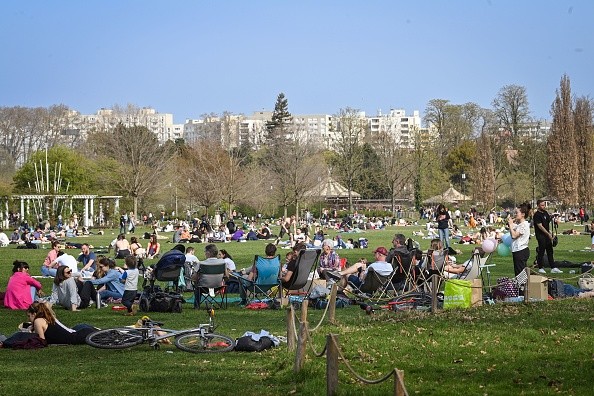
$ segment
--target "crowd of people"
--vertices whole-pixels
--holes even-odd
[[[254,222],[245,223],[239,228],[232,219],[213,228],[205,218],[201,223],[183,221],[173,226],[171,242],[183,248],[186,259],[196,274],[201,265],[225,263],[225,280],[230,283],[234,277],[239,280],[239,292],[241,303],[246,304],[246,285],[259,279],[256,263],[239,271],[228,249],[219,249],[215,243],[248,240],[268,240],[262,258],[278,262],[278,276],[283,285],[289,285],[295,273],[300,251],[310,248],[317,248],[321,250],[316,271],[319,277],[331,282],[338,282],[341,288],[360,288],[369,282],[368,274],[372,272],[381,277],[392,276],[395,288],[405,290],[410,283],[428,279],[435,271],[447,278],[461,278],[468,274],[472,261],[457,263],[455,256],[450,254],[452,241],[460,241],[479,245],[489,239],[501,240],[504,234],[509,234],[515,276],[527,267],[530,254],[528,244],[532,227],[538,244],[535,269],[545,273],[544,263],[545,255],[549,263],[554,263],[555,219],[547,211],[544,202],[538,200],[536,210],[526,203],[520,205],[506,216],[500,225],[500,215],[489,216],[489,223],[483,223],[480,217],[471,212],[465,215],[439,204],[431,213],[428,223],[436,225],[428,251],[422,252],[401,233],[394,235],[391,249],[381,246],[373,248],[374,261],[368,262],[365,257],[350,265],[340,258],[339,249],[362,247],[363,239],[343,238],[345,233],[354,230],[348,217],[341,222],[342,232],[330,239],[323,224],[299,223],[294,216],[277,221],[280,231],[278,236],[273,234],[270,223],[264,222],[259,225]],[[51,246],[40,268],[41,276],[53,277],[51,291],[45,296],[41,283],[31,276],[29,263],[15,260],[4,298],[5,308],[26,310],[31,323],[30,330],[44,342],[77,343],[94,327],[84,325],[70,329],[58,321],[53,310],[58,307],[72,311],[83,310],[94,304],[102,305],[109,301],[119,301],[126,309],[126,316],[135,314],[134,303],[138,296],[139,260],[160,258],[162,249],[158,231],[145,236],[148,240],[146,247],[137,236],[128,237],[125,229],[112,241],[113,258],[96,254],[88,243],[82,243],[77,257],[69,254],[57,237],[50,241]],[[198,258],[193,246],[183,247],[186,243],[205,243],[204,260]],[[0,229],[0,244],[7,245],[18,239],[16,235],[7,236]],[[477,229],[464,236],[458,226],[463,220],[469,228],[476,224]],[[278,247],[289,248],[283,264],[279,261]],[[382,228],[387,224],[378,219],[371,228]],[[117,265],[115,260],[123,260],[122,265]],[[562,272],[553,267],[551,273]],[[128,227],[130,220],[120,225]]]

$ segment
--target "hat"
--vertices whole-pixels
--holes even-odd
[[[373,253],[379,253],[385,256],[389,255],[388,254],[388,252],[386,248],[384,247],[379,247],[375,249]]]

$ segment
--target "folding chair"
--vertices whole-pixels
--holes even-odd
[[[374,268],[368,268],[363,282],[358,288],[352,283],[348,284],[358,293],[359,297],[363,297],[375,301],[379,301],[388,297],[389,293],[395,291],[392,282],[392,277],[395,271],[393,271],[390,275],[386,276],[381,275],[374,270]]]
[[[407,291],[416,289],[418,283],[421,279],[419,270],[414,262],[414,257],[410,252],[407,254],[401,254],[399,253],[395,254],[391,264],[394,270],[391,276],[391,281],[396,291]]]
[[[292,291],[296,291],[304,288],[307,284],[311,272],[315,270],[321,252],[320,248],[315,250],[301,250],[297,259],[295,270],[288,282],[284,282],[282,285],[287,295]],[[304,294],[308,295],[313,282],[312,281]]]
[[[226,264],[222,261],[221,263],[207,264],[201,263],[194,278],[198,278],[193,282],[194,296],[194,308],[199,309],[202,303],[211,304],[216,308],[223,309],[227,308],[227,298],[226,287],[224,279],[226,272]],[[220,297],[220,302],[216,299]]]
[[[280,294],[280,298],[282,299],[282,285],[279,277],[280,273],[280,257],[278,254],[276,257],[270,258],[263,257],[256,255],[254,259],[254,264],[257,273],[257,277],[255,281],[250,280],[242,277],[238,277],[240,287],[244,290],[247,301],[260,300],[264,298],[275,298],[277,293]]]
[[[445,264],[449,259],[447,250],[428,250],[424,260],[422,268],[420,268],[420,282],[422,285],[424,291],[429,292],[431,288],[432,275],[438,275],[438,290],[441,285],[441,281],[444,276],[444,268]]]

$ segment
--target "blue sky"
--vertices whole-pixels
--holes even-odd
[[[272,109],[278,92],[286,93],[291,113],[337,113],[340,108],[351,107],[365,111],[370,115],[396,107],[423,113],[429,100],[439,98],[459,104],[473,101],[486,108],[505,84],[525,85],[533,117],[549,118],[549,109],[563,73],[569,74],[574,95],[594,95],[594,1],[441,0],[379,1],[324,0],[278,1],[159,1],[91,0],[79,1],[3,0],[0,4],[0,44],[3,54],[0,64],[0,106],[47,106],[61,103],[89,115],[102,107],[129,104],[154,107],[160,112],[173,113],[177,123],[210,112],[250,113],[255,110]]]

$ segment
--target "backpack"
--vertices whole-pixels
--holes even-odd
[[[236,344],[234,350],[239,351],[253,352],[254,351],[259,352],[266,349],[272,348],[274,345],[273,341],[268,337],[263,336],[256,342],[250,335],[240,337],[236,340]]]
[[[565,297],[564,284],[562,281],[554,279],[550,279],[548,282],[548,293],[551,297],[556,298],[561,298]]]

